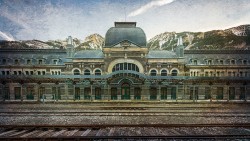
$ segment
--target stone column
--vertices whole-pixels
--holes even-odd
[[[141,99],[144,100],[149,100],[150,95],[149,90],[149,86],[148,85],[144,85],[142,86],[142,90]]]
[[[161,88],[160,84],[157,88],[157,92],[158,90],[157,95],[157,100],[161,100]]]
[[[225,100],[229,101],[229,84],[228,84],[224,86],[223,89],[223,100]]]
[[[240,87],[235,87],[235,100],[239,100],[240,98]]]
[[[68,94],[69,96],[68,91],[68,83],[66,83],[64,84],[65,90],[65,95],[64,99],[68,100]]]
[[[76,94],[75,93],[75,87],[76,89],[75,85],[77,84],[73,83],[73,98],[74,102],[76,99],[75,98]]]
[[[39,100],[39,95],[38,91],[39,87],[39,84],[35,84],[34,87],[34,100],[40,101]]]
[[[111,98],[111,88],[109,84],[107,86],[107,92],[106,97],[107,95],[107,100],[110,100]]]
[[[18,84],[20,85],[20,100],[23,101],[23,85],[22,84]]]
[[[14,100],[15,99],[14,88],[13,86],[15,85],[12,83],[9,84],[10,94],[10,100]]]
[[[133,100],[134,100],[134,87],[130,87],[130,99]]]
[[[120,100],[121,100],[121,88],[119,86],[117,89],[117,99]]]
[[[167,100],[171,100],[171,88],[173,88],[169,85],[167,88]]]

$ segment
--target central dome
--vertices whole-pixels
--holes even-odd
[[[104,48],[105,47],[112,47],[124,41],[126,41],[130,42],[135,45],[141,47],[146,47],[147,42],[146,41],[146,36],[144,32],[141,28],[137,27],[136,26],[136,22],[115,22],[115,27],[111,27],[107,32],[105,38]]]

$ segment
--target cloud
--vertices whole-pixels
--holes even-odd
[[[147,4],[132,12],[127,16],[129,17],[133,17],[144,13],[150,9],[154,7],[157,7],[172,3],[174,0],[156,0],[154,1],[149,2],[151,3],[147,3]]]
[[[1,31],[0,32],[0,36],[4,39],[8,41],[15,41],[15,39],[11,36],[9,36],[5,33]]]

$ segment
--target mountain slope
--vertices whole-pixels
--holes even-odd
[[[76,48],[76,50],[84,50],[88,49],[86,50],[91,49],[98,50],[100,49],[101,51],[102,47],[103,44],[104,40],[104,39],[101,35],[97,34],[92,34],[88,36],[87,36],[83,42],[84,43],[79,44]]]
[[[243,25],[239,26],[224,30],[216,30],[205,32],[183,32],[179,33],[173,32],[168,32],[162,33],[156,36],[149,40],[147,46],[152,50],[156,50],[160,49],[166,50],[170,50],[174,49],[177,45],[177,37],[182,37],[183,39],[183,43],[186,48],[184,49],[243,49],[247,48],[250,44],[250,25]]]

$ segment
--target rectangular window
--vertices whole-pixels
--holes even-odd
[[[211,99],[211,88],[209,87],[205,87],[205,99]]]
[[[128,66],[127,68],[127,63],[124,63],[124,70],[127,70]]]
[[[21,99],[21,87],[14,87],[15,100],[16,99]]]
[[[229,87],[229,100],[231,100],[235,99],[235,87]]]
[[[220,72],[217,72],[217,77],[221,76],[220,75]]]
[[[224,71],[222,71],[221,74],[221,76],[224,76]]]
[[[38,75],[41,75],[41,73],[42,72],[38,71]]]
[[[235,71],[234,73],[233,71],[233,77],[237,76],[236,75]]]
[[[223,87],[217,87],[217,94],[216,98],[219,99],[223,99]]]
[[[25,71],[25,74],[28,75],[29,75],[29,71]]]
[[[5,71],[2,71],[2,75],[5,75]]]
[[[244,100],[245,98],[245,87],[240,87],[240,94],[239,98],[240,100]]]
[[[18,75],[21,75],[23,73],[20,71],[18,71]]]
[[[208,76],[208,72],[205,72],[205,76]]]
[[[28,100],[33,100],[34,98],[34,87],[29,87],[31,86],[27,87],[26,96]]]
[[[240,72],[240,77],[243,77],[243,72]]]
[[[243,60],[243,64],[246,65],[247,65],[247,60]]]
[[[220,60],[220,64],[223,65],[224,64],[223,60]]]
[[[45,75],[45,71],[42,71],[42,75]]]
[[[17,75],[17,71],[14,71],[14,75]]]
[[[6,74],[9,75],[10,75],[10,71],[6,71]]]
[[[30,75],[33,75],[33,71],[30,71]]]

